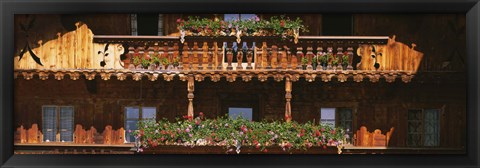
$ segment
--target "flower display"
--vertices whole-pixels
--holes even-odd
[[[309,32],[302,23],[303,21],[298,17],[294,20],[292,20],[288,17],[282,16],[274,16],[267,20],[262,20],[256,16],[245,20],[235,19],[226,21],[220,20],[214,20],[206,18],[193,17],[191,16],[186,20],[180,19],[182,18],[177,19],[177,27],[180,31],[183,39],[183,36],[237,36],[238,38],[241,36],[278,36],[283,39],[290,38],[298,38],[299,29],[303,32]]]
[[[187,119],[170,122],[164,119],[158,121],[152,120],[142,120],[138,122],[140,130],[132,131],[138,141],[138,147],[144,149],[161,145],[200,146],[220,146],[236,148],[239,153],[242,146],[251,146],[263,152],[268,152],[267,147],[272,147],[277,146],[286,151],[293,149],[307,149],[315,146],[319,147],[336,146],[338,147],[342,145],[345,138],[345,131],[341,128],[333,128],[327,125],[321,124],[320,125],[309,122],[303,124],[293,121],[289,122],[277,121],[268,122],[264,121],[259,122],[255,121],[251,121],[241,118],[234,119],[227,117],[221,117],[214,119],[205,119],[203,115],[191,120]]]

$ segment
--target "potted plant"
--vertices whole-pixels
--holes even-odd
[[[141,64],[141,60],[140,57],[136,56],[133,58],[133,64],[135,67],[135,69],[141,69],[141,65],[139,64]]]
[[[334,56],[332,60],[333,70],[336,70],[339,62],[339,58],[335,56]]]
[[[320,63],[322,67],[323,70],[326,70],[327,68],[328,61],[329,59],[329,55],[324,53],[323,53],[321,57],[320,58]]]
[[[307,65],[308,61],[309,60],[305,57],[304,56],[301,60],[302,65],[302,69],[305,70],[306,70]]]
[[[343,70],[347,70],[347,68],[349,64],[349,56],[345,54],[342,56],[342,66]]]
[[[149,65],[150,65],[150,61],[147,59],[146,58],[142,58],[141,63],[141,67],[144,69],[148,69]]]
[[[316,70],[317,66],[317,56],[313,56],[312,61],[313,70]]]
[[[179,65],[179,57],[178,57],[176,58],[175,58],[173,63],[174,69],[177,69]]]
[[[163,58],[161,61],[162,65],[165,66],[165,70],[166,68],[167,70],[170,63],[168,59],[167,58]]]

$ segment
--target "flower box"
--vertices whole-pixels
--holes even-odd
[[[227,148],[223,146],[195,146],[195,147],[175,145],[162,145],[160,146],[152,147],[144,149],[143,152],[137,152],[137,154],[237,154],[236,148],[232,147]],[[265,147],[266,151],[261,151],[253,146],[242,146],[238,154],[338,154],[338,149],[334,146],[327,146],[326,148],[322,147],[315,146],[307,149],[306,150],[300,149],[283,150],[281,147],[277,146]]]

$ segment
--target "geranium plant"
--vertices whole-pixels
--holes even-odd
[[[182,37],[187,36],[257,36],[279,36],[284,39],[290,37],[298,38],[299,31],[308,32],[306,28],[302,23],[303,21],[299,18],[292,20],[288,17],[281,15],[280,17],[276,16],[271,17],[269,20],[262,20],[256,16],[252,18],[244,20],[234,19],[227,21],[196,17],[189,16],[188,20],[177,19],[177,28],[181,31]]]
[[[321,147],[334,146],[341,147],[345,137],[345,131],[341,128],[333,128],[327,125],[322,124],[320,125],[309,122],[301,124],[294,121],[290,122],[276,121],[270,122],[262,121],[260,122],[250,121],[240,118],[234,119],[227,117],[221,117],[214,119],[205,119],[202,113],[197,118],[190,120],[185,117],[183,121],[178,119],[175,123],[164,119],[158,121],[152,120],[143,120],[138,122],[138,126],[139,130],[132,132],[139,141],[138,151],[143,151],[144,148],[149,148],[161,145],[203,146],[214,146],[233,147],[237,149],[238,154],[242,146],[251,146],[263,151],[268,147],[277,146],[282,148],[286,151],[293,149],[302,149],[306,150],[313,146]]]

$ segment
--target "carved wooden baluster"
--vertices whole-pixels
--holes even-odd
[[[243,70],[242,62],[243,60],[243,49],[239,49],[241,48],[237,49],[237,65],[236,69],[239,70]]]
[[[255,48],[254,49],[255,65],[255,69],[260,69],[264,68],[262,66],[263,60],[262,62],[263,56],[262,58],[263,53],[262,55],[263,52],[262,47],[257,47],[254,45]]]
[[[276,69],[281,69],[283,68],[283,64],[282,60],[284,55],[283,53],[283,49],[280,47],[279,49],[278,47],[277,61],[277,65]]]
[[[352,47],[348,47],[347,49],[347,53],[349,57],[349,62],[347,68],[347,70],[353,70],[352,61],[353,63],[353,49]]]
[[[253,47],[251,48],[249,48],[247,52],[247,65],[246,69],[249,69],[250,70],[254,68],[251,66],[253,55],[253,49],[254,51]]]
[[[227,57],[227,70],[233,70],[232,62],[233,58],[233,54],[231,50],[233,49],[229,48],[227,50],[227,55],[226,53]]]
[[[267,64],[266,69],[272,69],[272,64],[271,66],[272,62],[272,56],[273,58],[272,54],[272,50],[271,48],[267,48],[267,52],[266,57]]]
[[[332,57],[333,58],[328,58],[327,70],[331,70],[333,69],[332,66],[332,59],[334,59],[333,56],[333,47],[327,47],[327,51],[328,55],[331,55]]]
[[[201,48],[197,48],[197,58],[198,62],[197,69],[199,70],[203,70],[203,61],[204,51],[203,47]]]
[[[217,66],[217,70],[221,70],[223,69],[223,65],[224,51],[225,46],[219,47],[218,48],[218,44],[217,42],[213,42],[215,43],[217,57],[216,56]]]
[[[149,62],[155,55],[154,54],[154,46],[149,46],[148,49],[148,55],[147,53],[148,57],[146,58],[150,58]],[[151,65],[153,65],[152,63],[148,68],[148,70],[155,70],[155,67]]]
[[[297,47],[296,60],[297,58],[297,69],[301,70],[302,68],[302,59],[304,55],[303,54],[303,48],[301,47]]]
[[[182,56],[180,57],[179,64],[179,69],[181,70],[186,69],[183,64],[185,61],[184,62],[185,58],[188,58],[188,44],[186,41],[183,45],[182,50]]]
[[[134,51],[135,53],[135,48],[131,46],[127,49],[129,50],[128,55],[128,62],[126,61],[125,63],[126,67],[128,63],[128,69],[131,70],[135,69],[135,66],[133,60],[135,56]]]
[[[267,66],[267,65],[269,61],[268,56],[269,53],[267,53],[271,50],[268,49],[267,42],[263,42],[262,47],[261,61],[260,59],[261,65],[259,66],[263,67]]]
[[[194,44],[192,50],[194,56],[193,56],[192,60],[192,64],[196,63],[197,64],[199,64],[199,53],[201,56],[201,52],[198,51],[201,51],[198,46],[198,42],[194,42]],[[193,64],[192,66],[192,71],[193,69]],[[195,59],[196,57],[196,61]],[[196,65],[198,66],[200,65]]]
[[[314,55],[312,51],[313,51],[313,49],[310,45],[310,47],[307,47],[307,52],[306,54],[308,62],[307,63],[307,70],[313,70],[312,61],[312,59]]]
[[[194,49],[193,48],[189,48],[189,53],[188,57],[189,63],[189,70],[193,70],[194,53]]]
[[[161,60],[166,59],[168,59],[168,54],[169,50],[167,49],[169,49],[168,44],[169,43],[165,42],[163,44],[163,51],[162,55]],[[169,65],[162,65],[166,67]]]
[[[273,67],[277,68],[278,66],[279,60],[277,60],[278,58],[278,47],[276,45],[272,45],[272,49],[271,62],[272,69]]]
[[[173,64],[175,69],[177,69],[181,61],[180,62],[179,49],[178,43],[174,43],[173,50],[173,59],[174,57]]]
[[[290,48],[289,48],[286,46],[285,45],[286,53],[287,67],[285,68],[290,69],[292,69],[292,57],[291,53]]]
[[[342,68],[343,54],[344,56],[343,51],[343,47],[338,47],[337,50],[337,54],[336,54],[339,61],[338,60],[338,65],[337,70],[341,70]]]
[[[169,47],[168,58],[169,61],[167,69],[170,70],[174,69],[173,63],[174,61],[174,52],[172,51],[173,49],[173,47]]]
[[[212,70],[213,69],[214,55],[215,51],[214,53],[215,50],[213,46],[210,48],[209,47],[208,56],[208,64],[207,68],[208,70]]]
[[[322,69],[324,65],[321,64],[321,61],[323,53],[323,48],[320,46],[318,46],[317,49],[317,69],[315,70],[320,70]]]
[[[145,58],[144,48],[145,47],[142,46],[138,47],[138,56],[140,59],[140,63],[135,67],[138,69],[143,69],[142,64],[141,64],[143,59]]]

